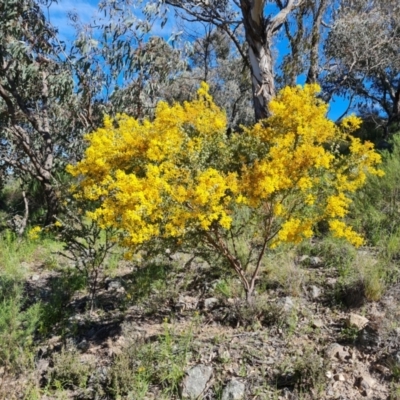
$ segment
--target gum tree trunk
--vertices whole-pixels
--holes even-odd
[[[251,67],[253,98],[256,121],[261,120],[270,116],[270,112],[268,106],[271,100],[275,95],[275,91],[272,50],[272,42],[273,38],[287,18],[290,12],[301,4],[302,0],[288,0],[287,4],[274,18],[266,18],[264,14],[265,0],[241,0],[240,5],[242,12],[247,42],[249,47],[248,53]]]

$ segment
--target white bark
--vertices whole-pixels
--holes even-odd
[[[275,90],[272,53],[271,49],[273,37],[285,21],[292,10],[300,5],[303,0],[289,0],[286,6],[273,18],[269,19],[264,16],[264,12],[265,0],[241,0],[240,5],[242,12],[246,35],[246,39],[249,46],[249,56],[252,75],[253,93],[253,98],[256,120],[267,118],[270,114],[268,107],[271,100],[275,95]]]

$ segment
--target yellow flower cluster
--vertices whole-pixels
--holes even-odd
[[[28,231],[28,238],[31,240],[36,240],[40,238],[40,235],[42,231],[42,228],[40,226],[36,226],[32,228]]]
[[[345,119],[339,127],[326,118],[327,105],[317,98],[319,87],[315,85],[284,89],[270,105],[272,117],[230,138],[226,136],[227,124],[225,114],[213,102],[206,84],[202,84],[195,101],[171,105],[161,102],[157,107],[154,120],[139,121],[124,114],[118,115],[116,119],[105,118],[104,126],[86,137],[89,144],[83,160],[67,169],[79,182],[74,189],[76,197],[96,202],[99,206],[88,215],[105,227],[115,227],[124,233],[123,245],[133,248],[156,237],[173,237],[183,239],[188,233],[198,233],[200,238],[209,232],[218,230],[222,236],[230,229],[239,211],[246,208],[249,220],[261,215],[263,220],[263,234],[273,247],[282,242],[297,242],[312,235],[312,225],[323,219],[329,220],[331,229],[337,236],[342,237],[359,246],[363,240],[343,222],[351,202],[349,194],[362,186],[368,173],[382,174],[375,166],[381,161],[370,143],[364,143],[348,135],[360,125],[360,120],[353,116]],[[350,155],[342,155],[338,150],[339,146],[347,145]]]

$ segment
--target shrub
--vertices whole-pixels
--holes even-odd
[[[354,219],[354,226],[362,232],[372,245],[378,245],[387,242],[393,235],[397,240],[398,234],[398,228],[400,221],[399,195],[400,191],[400,174],[398,173],[400,168],[400,136],[396,134],[393,138],[393,152],[383,151],[382,156],[383,160],[382,169],[385,173],[383,177],[378,179],[376,176],[369,176],[368,180],[364,188],[355,195],[354,202],[351,213]]]
[[[29,365],[33,360],[33,340],[35,332],[39,325],[40,311],[40,305],[36,304],[24,310],[24,308],[21,285],[13,280],[4,275],[0,277],[0,365],[7,367],[7,368],[20,371]]]
[[[115,233],[113,228],[109,227],[102,229],[96,221],[85,218],[80,210],[76,206],[80,204],[73,204],[74,208],[70,207],[64,207],[65,211],[61,221],[59,217],[52,228],[58,230],[60,236],[64,244],[64,251],[59,253],[67,259],[73,262],[76,269],[84,278],[89,291],[91,310],[94,308],[96,297],[101,281],[105,278],[104,274],[107,257],[111,255],[112,250],[115,246]]]
[[[364,240],[342,221],[348,212],[351,201],[349,194],[364,185],[368,173],[382,175],[374,166],[381,161],[370,142],[363,143],[350,135],[360,124],[360,120],[353,116],[346,118],[339,127],[326,118],[327,105],[315,97],[320,89],[317,85],[284,89],[270,105],[272,117],[228,138],[225,114],[213,102],[206,84],[202,84],[195,101],[170,106],[160,101],[153,121],[139,121],[126,115],[118,115],[115,121],[106,116],[103,127],[86,137],[89,144],[84,159],[75,166],[69,166],[68,171],[79,179],[75,191],[76,197],[92,201],[98,207],[87,215],[104,228],[115,228],[121,232],[120,242],[128,248],[128,258],[136,250],[155,241],[165,240],[174,241],[176,246],[204,247],[222,255],[241,280],[249,301],[252,296],[266,249],[288,242],[297,243],[313,235],[313,226],[321,220],[326,220],[332,233],[358,246]],[[344,145],[348,148],[347,156],[338,152]],[[243,241],[247,243],[247,248],[237,248]]]

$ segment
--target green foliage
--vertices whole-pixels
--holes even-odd
[[[65,206],[65,212],[61,222],[57,220],[54,227],[58,232],[64,244],[64,251],[59,254],[73,262],[75,267],[84,278],[89,291],[91,307],[92,310],[95,304],[95,299],[100,283],[105,277],[104,272],[106,268],[106,259],[111,253],[116,244],[116,230],[112,228],[102,229],[97,222],[93,220],[89,220],[82,215],[82,211],[76,208],[73,210]]]
[[[49,372],[47,379],[49,388],[58,389],[68,389],[85,388],[90,375],[93,370],[94,365],[87,362],[82,362],[79,357],[79,354],[75,348],[67,348],[63,347],[60,353],[53,355],[53,366]]]
[[[171,267],[167,265],[154,262],[149,262],[146,266],[138,268],[132,275],[132,283],[128,287],[128,292],[129,298],[136,302],[140,302],[148,298],[152,292],[157,291],[165,294],[168,290],[167,282],[168,273]]]
[[[64,268],[59,270],[59,275],[52,279],[47,283],[49,293],[46,301],[41,304],[41,314],[40,318],[39,331],[42,336],[46,336],[50,334],[58,334],[65,335],[72,332],[69,324],[68,319],[74,311],[70,308],[70,303],[74,294],[79,290],[85,288],[86,284],[84,276],[71,268]]]
[[[8,229],[0,233],[0,268],[1,266],[0,274],[10,277],[16,281],[20,281],[25,275],[27,271],[23,266],[24,266],[23,262],[28,262],[33,260],[35,256],[37,245],[31,241],[24,239],[19,239],[13,231]]]
[[[40,304],[36,304],[27,308],[25,307],[21,283],[1,272],[0,277],[0,365],[12,370],[21,371],[33,363],[33,342],[34,336],[39,324],[41,313]]]
[[[359,328],[351,326],[350,326],[342,329],[340,333],[340,339],[346,342],[348,342],[354,345],[359,335]]]
[[[383,151],[382,154],[383,161],[382,168],[386,174],[380,178],[369,176],[366,186],[354,196],[354,205],[351,213],[354,219],[354,225],[363,232],[365,236],[373,246],[379,245],[385,243],[392,237],[397,238],[399,235],[398,227],[400,223],[400,160],[400,135],[393,135],[393,152]],[[387,254],[392,257],[396,254]],[[398,249],[392,248],[392,250],[398,251]]]
[[[73,189],[76,199],[89,202],[93,207],[85,214],[102,227],[118,232],[117,240],[127,248],[127,257],[132,257],[135,252],[164,240],[175,242],[176,247],[196,248],[201,247],[221,256],[242,282],[248,301],[252,297],[265,252],[283,243],[298,243],[313,235],[313,226],[319,221],[328,220],[330,230],[338,237],[344,238],[354,245],[362,245],[363,239],[342,220],[349,213],[350,194],[364,184],[367,173],[382,175],[375,166],[381,162],[371,143],[364,143],[349,135],[361,122],[354,115],[345,119],[339,127],[326,118],[327,105],[315,97],[320,88],[316,85],[284,89],[269,105],[273,114],[266,123],[260,123],[228,139],[226,133],[226,116],[214,103],[206,84],[201,84],[196,101],[170,106],[162,101],[158,104],[154,120],[142,122],[122,114],[114,120],[107,116],[104,120],[104,126],[86,137],[90,143],[83,160],[67,169],[78,180]],[[349,145],[349,154],[338,155],[337,147],[344,143]]]
[[[110,388],[113,398],[144,399],[150,385],[160,385],[163,391],[163,394],[172,397],[178,395],[180,382],[183,377],[190,353],[191,344],[193,339],[193,330],[196,324],[196,321],[185,331],[179,334],[174,331],[173,325],[171,325],[165,320],[163,334],[159,336],[157,342],[147,343],[130,343],[119,356],[117,356],[111,368],[110,377],[111,381]],[[129,334],[129,326],[126,326],[126,333]]]
[[[306,393],[313,389],[314,394],[315,394],[322,390],[326,380],[325,372],[329,369],[326,362],[318,353],[316,348],[312,346],[308,346],[301,350],[302,355],[295,355],[289,359],[284,361],[278,368],[280,372],[277,377],[277,387],[295,387],[299,393]]]
[[[83,128],[82,115],[78,105],[79,99],[73,91],[73,74],[65,56],[66,47],[57,37],[56,29],[47,21],[41,5],[50,5],[52,0],[22,0],[20,1],[8,1],[0,3],[0,17],[2,21],[0,33],[0,120],[2,128],[0,132],[0,146],[1,162],[0,167],[7,176],[12,169],[14,177],[19,175],[26,183],[34,181],[41,186],[42,197],[45,201],[47,224],[57,211],[58,197],[54,182],[55,170],[65,167],[66,155],[73,153],[82,143],[76,140]]]

